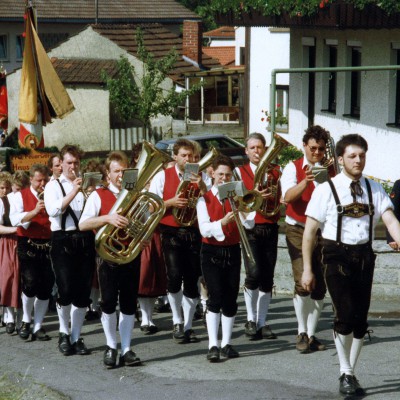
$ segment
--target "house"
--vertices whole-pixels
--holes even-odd
[[[139,76],[144,67],[137,57],[136,29],[140,25],[109,25],[99,24],[89,26],[77,34],[72,36],[48,53],[75,106],[75,111],[62,120],[56,120],[44,128],[45,146],[59,146],[67,142],[81,143],[86,151],[92,151],[116,149],[129,149],[131,145],[143,139],[143,132],[133,129],[138,125],[133,121],[130,126],[121,126],[113,120],[109,102],[109,94],[100,76],[102,69],[107,70],[111,76],[116,73],[116,61],[124,55],[134,67]],[[184,21],[183,39],[160,24],[141,24],[145,48],[158,59],[164,57],[174,47],[179,55],[176,65],[162,85],[167,91],[172,87],[183,87],[185,83],[185,74],[192,74],[203,70],[210,71],[223,67],[218,61],[206,55],[201,54],[201,41],[198,40],[201,34],[200,21]],[[20,77],[21,69],[7,75],[7,81],[9,96],[9,131],[19,126],[17,113]],[[170,116],[157,118],[152,121],[153,135],[145,138],[155,141],[172,129],[183,134],[187,133],[185,121],[176,121]]]
[[[400,172],[397,151],[400,146],[400,72],[384,70],[363,72],[327,72],[310,74],[291,73],[289,80],[290,89],[289,100],[289,132],[286,138],[300,148],[303,132],[310,124],[318,124],[329,130],[336,141],[343,134],[358,132],[363,135],[369,143],[369,149],[365,173],[379,180],[392,181],[399,178]],[[283,13],[277,16],[265,16],[256,11],[236,17],[233,13],[221,15],[218,22],[223,25],[228,25],[252,27],[257,26],[290,28],[290,68],[316,67],[391,66],[400,65],[400,13],[388,14],[377,5],[369,4],[362,9],[355,8],[353,4],[339,0],[332,3],[324,3],[313,16],[293,16]]]
[[[175,33],[179,35],[183,20],[189,20],[200,21],[200,17],[174,0],[164,0],[160,2],[156,0],[148,0],[144,2],[136,0],[44,0],[33,0],[37,13],[40,39],[47,51],[80,31],[89,24],[126,24],[161,23]],[[22,60],[24,19],[25,1],[3,0],[0,3],[0,62],[9,72],[21,66]]]

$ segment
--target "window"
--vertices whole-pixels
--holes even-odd
[[[337,77],[337,73],[335,72],[330,72],[329,74],[328,91],[328,111],[331,112],[336,113],[336,95]],[[329,67],[337,67],[337,47],[335,46],[329,46]]]
[[[16,37],[16,59],[18,60],[22,60],[23,56],[24,43],[24,39],[21,34]]]
[[[0,60],[7,60],[8,58],[8,48],[7,43],[8,45],[8,39],[7,35],[1,35],[0,33]]]
[[[389,71],[389,92],[388,105],[389,103],[388,112],[388,121],[387,126],[392,127],[400,127],[400,70],[395,71]],[[400,66],[400,42],[392,42],[391,63],[393,65]]]
[[[345,109],[348,113],[343,116],[353,118],[360,119],[361,86],[361,71],[350,71],[346,77],[346,105]],[[348,51],[348,61],[350,66],[355,67],[361,67],[361,46],[349,46]]]

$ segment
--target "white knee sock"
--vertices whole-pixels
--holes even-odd
[[[358,358],[359,358],[360,353],[363,346],[364,338],[360,339],[353,338],[353,340],[350,353],[350,364],[353,370],[353,374],[354,373]]]
[[[69,323],[72,305],[70,304],[66,306],[61,306],[57,304],[57,311],[59,319],[59,323],[60,325],[59,332],[62,333],[69,334]]]
[[[260,290],[259,292],[257,304],[257,329],[258,329],[262,328],[265,324],[267,316],[271,298],[271,292],[264,292]]]
[[[298,324],[298,334],[303,333],[303,332],[307,333],[307,320],[309,312],[310,306],[311,301],[310,296],[300,296],[296,294],[293,300],[295,311],[296,316]]]
[[[49,300],[40,300],[36,297],[34,304],[34,322],[33,333],[37,332],[42,326],[43,320],[48,308]]]
[[[334,332],[334,340],[337,352],[339,358],[340,368],[340,374],[353,375],[353,369],[350,362],[350,355],[353,339],[353,334],[346,335],[342,335]]]
[[[312,300],[311,298],[310,307],[311,305],[309,312],[307,320],[307,332],[309,337],[314,336],[316,331],[317,326],[323,307],[324,300]]]
[[[22,321],[26,323],[30,323],[32,318],[32,313],[36,297],[27,297],[23,292],[21,297],[22,299],[23,314],[23,318]]]
[[[154,327],[154,323],[152,319],[154,306],[156,298],[150,297],[139,297],[138,300],[140,305],[142,321],[141,326],[149,325],[153,325]]]
[[[183,296],[182,303],[183,312],[184,318],[184,331],[189,330],[187,329],[192,329],[192,323],[197,304],[199,299],[197,298],[192,299],[185,296]]]
[[[226,345],[231,343],[231,339],[235,317],[227,317],[223,315],[221,316],[222,334],[221,348],[225,347]]]
[[[4,307],[3,316],[3,321],[6,323],[15,323],[14,312],[14,311],[13,307]]]
[[[183,293],[181,289],[179,292],[175,293],[168,293],[168,298],[171,308],[173,320],[173,324],[180,324],[182,323],[182,319],[181,310]]]
[[[252,290],[245,287],[244,290],[244,297],[246,306],[247,314],[247,321],[250,321],[257,322],[257,304],[259,293],[259,289]]]
[[[119,321],[119,330],[121,341],[121,354],[123,355],[128,351],[130,350],[131,343],[132,331],[134,327],[135,317],[135,315],[127,315],[120,312]]]
[[[220,313],[214,313],[209,311],[208,310],[206,314],[207,330],[209,338],[209,349],[214,346],[218,347],[218,334],[221,315]]]
[[[104,332],[106,337],[107,345],[108,346],[113,349],[117,349],[117,343],[116,334],[117,322],[116,311],[111,314],[107,314],[103,312],[102,311],[101,320]]]
[[[81,307],[79,308],[73,305],[72,304],[71,311],[71,342],[72,344],[76,342],[80,337],[81,331],[85,317],[86,311],[86,307]]]

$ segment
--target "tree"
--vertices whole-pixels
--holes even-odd
[[[217,24],[216,24],[212,10],[211,4],[211,0],[178,0],[182,5],[199,15],[202,19],[204,31],[206,32],[217,28]]]
[[[318,10],[329,6],[329,4],[337,3],[339,0],[251,0],[210,0],[210,8],[215,12],[223,13],[230,11],[237,12],[244,11],[248,11],[252,9],[259,11],[265,15],[279,15],[287,11],[290,15],[303,16],[313,15],[318,12]],[[369,4],[373,4],[381,8],[389,14],[395,12],[400,12],[400,2],[397,0],[343,0],[347,3],[352,4],[355,8],[362,9]]]
[[[176,107],[183,104],[187,96],[192,94],[199,89],[199,86],[194,86],[189,90],[176,91],[174,86],[167,90],[163,88],[163,84],[169,73],[173,70],[174,66],[178,59],[178,55],[175,49],[171,49],[167,55],[162,58],[157,60],[152,53],[145,48],[142,30],[139,28],[136,32],[136,39],[138,47],[137,54],[138,59],[143,62],[143,68],[142,73],[138,73],[126,57],[122,56],[118,62],[118,74],[116,78],[111,78],[103,71],[102,78],[106,84],[110,94],[110,102],[116,115],[120,121],[125,122],[134,118],[139,119],[147,130],[151,127],[150,120],[159,115],[172,115],[175,111]]]

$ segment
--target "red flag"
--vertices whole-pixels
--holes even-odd
[[[0,127],[5,131],[7,131],[8,125],[8,97],[6,83],[6,71],[0,65]]]

